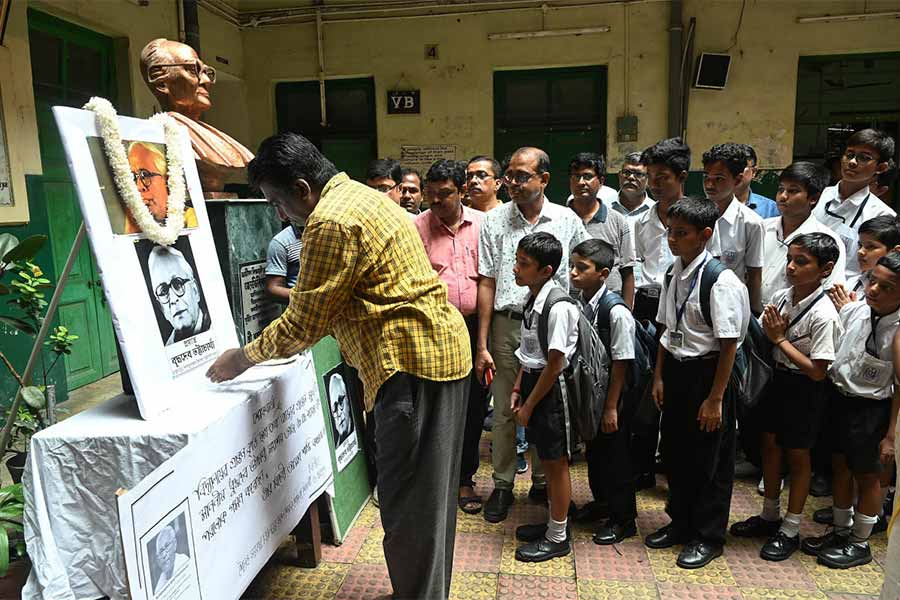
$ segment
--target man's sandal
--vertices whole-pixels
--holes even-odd
[[[466,496],[458,498],[458,506],[464,513],[473,515],[481,512],[483,504],[483,499],[479,496]]]

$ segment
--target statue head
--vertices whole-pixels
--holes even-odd
[[[159,38],[148,43],[140,53],[140,66],[143,79],[160,104],[162,110],[180,113],[194,120],[199,120],[203,112],[212,108],[208,88],[217,81],[215,69],[203,63],[193,48],[180,42]]]

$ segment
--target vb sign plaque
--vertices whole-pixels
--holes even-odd
[[[388,91],[387,100],[387,114],[419,114],[421,106],[420,103],[420,90],[406,90],[404,91]]]

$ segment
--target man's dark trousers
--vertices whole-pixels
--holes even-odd
[[[663,443],[667,451],[664,458],[668,476],[669,493],[667,511],[672,520],[672,527],[692,539],[720,545],[724,545],[732,495],[735,459],[735,396],[733,384],[729,383],[722,402],[722,425],[717,431],[701,432],[697,417],[701,405],[709,394],[718,364],[717,357],[679,362],[670,354],[666,353],[663,369],[664,398],[661,427]]]
[[[470,375],[470,386],[462,450],[462,459],[459,485],[475,487],[474,476],[480,464],[479,447],[486,410],[487,391],[473,369]],[[472,346],[472,356],[476,356],[476,347],[478,322],[477,314],[466,318],[467,325]]]
[[[375,406],[376,436],[380,514],[385,535],[383,545],[395,599],[440,599],[449,597],[456,526],[456,501],[458,493],[462,440],[470,381],[468,377],[448,382],[435,382],[404,373],[397,373],[388,379],[377,392]]]

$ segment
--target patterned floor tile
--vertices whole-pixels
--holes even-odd
[[[764,588],[742,587],[741,592],[744,600],[826,600],[827,598],[823,592],[818,591],[798,590],[776,589]]]
[[[381,596],[392,593],[392,587],[386,565],[382,564],[355,564],[349,570],[336,596],[334,596],[335,600],[372,600]]]
[[[714,560],[704,568],[689,570],[678,567],[675,562],[681,547],[674,547],[667,549],[655,550],[651,549],[647,551],[654,574],[658,582],[691,584],[698,585],[723,586],[734,586],[736,583],[723,557]]]
[[[528,563],[517,561],[515,557],[515,549],[523,543],[507,537],[504,542],[501,556],[500,569],[500,574],[511,574],[535,576],[571,578],[574,585],[575,570],[574,557],[571,553],[566,556],[538,563]]]
[[[615,581],[589,580],[579,578],[577,582],[578,596],[579,600],[654,600],[658,598],[657,585],[650,583],[639,583]]]
[[[368,527],[379,526],[381,525],[379,508],[375,506],[372,500],[370,500],[360,513],[360,514],[354,526]]]
[[[494,534],[459,533],[456,537],[454,556],[454,572],[468,572],[499,573],[500,561],[504,540],[502,535]]]
[[[669,523],[671,519],[663,510],[643,510],[638,509],[637,523],[639,534],[642,539]]]
[[[796,556],[781,562],[765,561],[759,557],[759,549],[762,544],[761,540],[753,540],[734,538],[730,538],[725,548],[725,560],[733,577],[738,585],[754,588],[765,588],[771,586],[773,582],[777,582],[777,588],[784,588],[815,591],[817,585]]]
[[[497,600],[513,599],[532,600],[576,600],[578,596],[576,583],[574,578],[549,577],[518,575],[514,575],[501,573],[499,577]]]
[[[483,513],[475,515],[469,515],[457,510],[457,534],[464,533],[485,533],[502,535],[505,530],[504,523],[490,523],[484,520]]]
[[[454,572],[451,585],[450,596],[450,600],[496,600],[498,589],[498,575],[496,572],[492,573],[458,573]]]
[[[874,595],[858,595],[852,594],[834,593],[830,593],[825,596],[830,600],[878,600],[880,596]]]
[[[322,544],[322,559],[327,562],[340,563],[352,563],[354,562],[372,528],[355,525],[348,533],[341,546],[335,546],[328,544]]]
[[[335,597],[351,567],[345,564],[323,563],[316,569],[304,569],[271,562],[256,578],[242,597],[245,600],[255,600],[269,598],[284,600],[302,599],[307,600],[330,600]]]
[[[385,564],[384,552],[383,549],[384,531],[380,527],[371,529],[366,537],[358,554],[356,562],[360,563],[381,564]]]
[[[628,540],[614,546],[600,546],[589,540],[576,540],[574,544],[575,564],[576,573],[579,580],[610,580],[632,582],[655,582],[654,576],[646,550],[642,542]]]
[[[695,584],[662,582],[658,584],[660,600],[742,600],[740,591],[737,587],[727,586],[697,585]]]
[[[844,570],[834,569],[816,563],[816,557],[811,557],[801,553],[800,558],[801,562],[811,575],[821,591],[849,594],[858,594],[879,595],[883,582],[883,573],[881,567],[873,562],[862,566]]]

